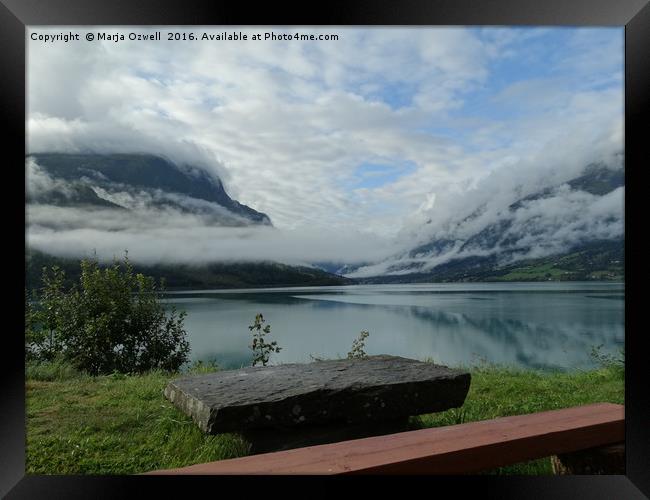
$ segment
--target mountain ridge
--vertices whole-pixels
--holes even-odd
[[[624,233],[606,239],[597,234],[589,235],[586,226],[594,221],[584,214],[561,214],[555,218],[567,217],[578,236],[561,250],[552,251],[551,243],[560,244],[552,235],[566,233],[568,225],[555,221],[551,224],[544,224],[545,211],[550,212],[567,199],[589,209],[619,188],[624,188],[624,165],[611,167],[601,163],[593,163],[585,167],[580,175],[561,184],[546,187],[508,204],[506,210],[498,210],[498,218],[464,237],[450,233],[418,245],[380,263],[371,266],[346,269],[345,275],[367,283],[401,283],[431,281],[472,281],[526,278],[532,280],[565,279],[622,279],[624,264]],[[595,211],[596,216],[602,218],[602,225],[622,223],[622,202],[619,216]],[[455,225],[459,226],[477,220],[487,207],[481,206]],[[567,268],[555,267],[555,262],[572,255],[582,255],[585,251],[590,257],[586,260],[578,258],[562,263]],[[540,242],[548,246],[546,251],[535,244]]]
[[[116,208],[131,209],[125,204],[126,200],[143,203],[152,208],[168,207],[184,213],[198,213],[204,215],[211,215],[215,224],[232,225],[259,224],[272,226],[269,216],[231,198],[226,192],[221,180],[204,170],[188,165],[179,166],[160,156],[149,154],[128,154],[122,153],[102,154],[34,153],[27,156],[27,160],[33,159],[36,164],[50,179],[45,180],[41,192],[29,193],[28,202],[72,207],[88,205],[100,208]]]

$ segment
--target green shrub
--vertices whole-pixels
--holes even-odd
[[[365,339],[369,336],[369,332],[366,330],[362,330],[359,335],[357,339],[354,340],[350,352],[348,352],[347,357],[349,359],[358,359],[368,357],[364,350],[365,344]]]
[[[43,285],[35,303],[25,308],[30,316],[26,333],[27,358],[43,361],[62,360],[78,370],[94,375],[100,374],[142,372],[154,369],[176,371],[187,359],[189,345],[183,325],[185,312],[177,313],[173,307],[169,315],[162,305],[160,292],[164,290],[164,283],[157,287],[153,278],[134,273],[126,252],[123,261],[114,261],[112,265],[102,269],[96,260],[82,260],[80,281],[68,290],[64,290],[65,273],[57,267],[43,268]]]
[[[252,344],[249,345],[253,352],[253,359],[252,364],[254,367],[257,363],[261,363],[264,367],[268,363],[270,354],[273,352],[278,353],[282,348],[277,346],[277,341],[272,341],[271,343],[267,343],[264,336],[270,332],[270,325],[262,326],[265,321],[262,314],[260,313],[256,315],[256,316],[253,324],[248,327],[251,332],[253,332]]]

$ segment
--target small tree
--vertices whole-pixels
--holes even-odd
[[[365,339],[369,336],[369,332],[366,330],[362,330],[359,335],[358,338],[353,341],[351,351],[347,355],[347,359],[358,359],[368,357],[364,350],[365,344]]]
[[[173,307],[168,315],[160,301],[164,283],[157,286],[153,278],[135,273],[126,253],[122,261],[102,269],[96,260],[82,260],[80,282],[67,291],[63,287],[65,273],[56,267],[43,270],[43,286],[36,306],[31,314],[27,348],[30,355],[39,359],[50,360],[59,355],[77,368],[94,375],[115,372],[141,372],[157,368],[175,372],[187,359],[189,348],[183,324],[186,312],[177,313]]]
[[[262,363],[265,367],[269,360],[269,356],[271,352],[279,353],[282,348],[277,346],[277,342],[266,343],[265,337],[270,331],[270,325],[262,326],[265,322],[263,315],[260,313],[256,315],[254,323],[248,327],[253,334],[252,344],[249,345],[253,352],[253,357],[252,366],[254,366],[258,363]]]

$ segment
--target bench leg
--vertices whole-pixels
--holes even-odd
[[[601,474],[625,474],[625,447],[623,442],[618,444],[578,451],[576,452],[563,454],[551,457],[554,473],[560,475]]]

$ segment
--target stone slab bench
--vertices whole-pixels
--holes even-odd
[[[372,437],[200,464],[174,469],[152,471],[145,474],[201,475],[226,474],[467,474],[559,454],[565,464],[568,458],[574,474],[595,473],[624,474],[624,449],[622,444],[625,438],[624,406],[615,404],[597,403],[575,407],[434,428],[430,428],[376,437]]]
[[[214,433],[274,430],[266,436],[276,436],[275,448],[292,436],[302,436],[291,447],[304,445],[311,441],[303,439],[306,435],[321,435],[314,442],[339,440],[347,437],[336,430],[347,429],[369,434],[391,432],[390,423],[403,422],[410,416],[436,412],[462,406],[470,385],[470,373],[416,360],[382,355],[364,358],[320,361],[304,364],[288,364],[264,367],[250,367],[176,379],[169,383],[163,393],[171,402],[192,418],[205,433]]]

